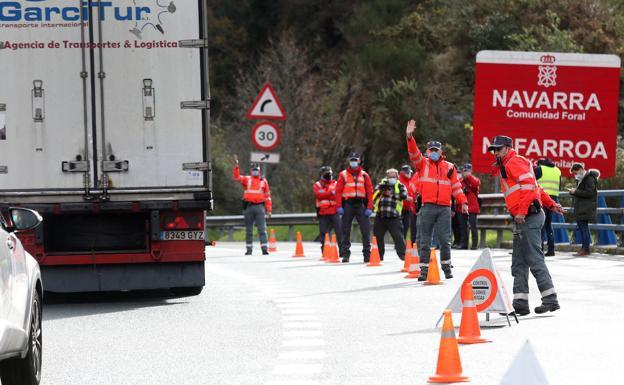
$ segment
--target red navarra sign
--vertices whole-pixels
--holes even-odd
[[[586,168],[598,168],[604,177],[614,176],[615,169],[619,88],[620,76],[620,60],[618,56],[607,55],[498,51],[482,51],[477,54],[472,159],[474,170],[478,172],[491,172],[494,158],[486,149],[495,135],[505,135],[514,138],[514,148],[522,155],[533,161],[547,157],[554,161],[567,177],[573,161],[583,163]]]

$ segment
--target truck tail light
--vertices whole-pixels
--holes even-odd
[[[204,223],[203,212],[175,212],[173,213],[166,213],[162,215],[161,220],[161,228],[164,230],[177,230],[200,229],[204,229]]]

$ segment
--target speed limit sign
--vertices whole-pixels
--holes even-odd
[[[279,128],[274,124],[270,122],[258,122],[254,127],[252,131],[252,141],[254,145],[258,150],[265,151],[269,151],[275,149],[279,145],[281,138],[281,134]]]

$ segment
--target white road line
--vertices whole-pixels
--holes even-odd
[[[320,346],[324,346],[325,344],[324,340],[320,339],[295,339],[293,340],[284,340],[283,342],[283,346],[288,347],[305,347]]]
[[[317,360],[324,359],[326,355],[324,351],[289,351],[279,353],[279,360]]]
[[[277,375],[302,375],[319,374],[322,370],[322,365],[318,364],[298,364],[294,365],[278,365],[273,369],[272,374]]]
[[[283,327],[287,329],[312,329],[321,328],[322,325],[321,322],[288,322],[283,324]]]
[[[273,381],[267,382],[266,385],[317,385],[321,384],[317,381],[305,380],[275,380]]]
[[[292,316],[288,315],[290,316],[284,316],[283,319],[284,322],[299,321],[316,321],[318,320],[318,316],[314,315],[296,315]]]
[[[282,314],[285,315],[296,315],[313,314],[316,312],[312,309],[300,308],[302,309],[286,309],[282,310]]]
[[[299,330],[300,331],[288,331],[283,333],[283,337],[289,337],[287,338],[296,337],[321,337],[323,333],[319,330],[307,330],[303,331]]]

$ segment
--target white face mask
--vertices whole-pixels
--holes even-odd
[[[575,174],[575,178],[577,181],[581,181],[583,178],[585,174],[585,172],[581,172],[577,174]]]
[[[394,185],[397,181],[397,178],[391,177],[392,178],[388,178],[387,180],[390,184]]]
[[[260,172],[257,170],[252,170],[251,174],[253,175],[251,176],[259,176]]]

